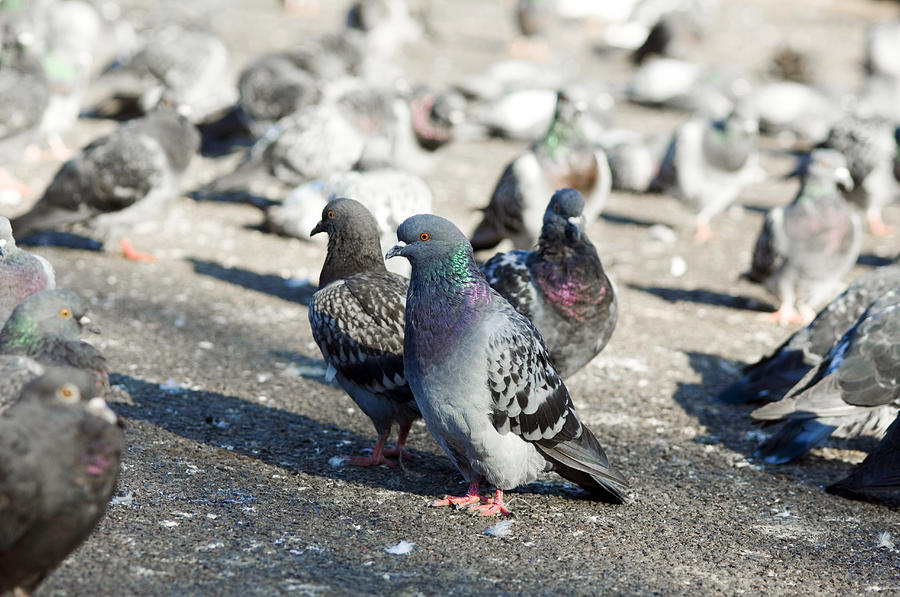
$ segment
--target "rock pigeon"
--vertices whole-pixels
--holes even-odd
[[[124,123],[111,134],[98,138],[62,166],[42,196],[29,212],[13,220],[12,225],[20,239],[32,233],[84,221],[105,240],[120,239],[129,258],[148,258],[134,251],[124,237],[133,226],[156,218],[163,205],[178,194],[182,177],[199,146],[199,134],[190,122],[174,111],[163,107],[145,117]]]
[[[828,351],[857,320],[871,303],[887,291],[900,286],[900,263],[896,259],[893,264],[877,268],[857,278],[850,286],[823,309],[809,325],[794,334],[770,355],[744,368],[742,377],[727,387],[719,396],[720,400],[731,403],[758,402],[769,402],[781,399],[810,369],[818,365]]]
[[[95,347],[79,339],[82,332],[100,333],[99,327],[90,319],[86,302],[76,293],[66,290],[44,290],[31,295],[23,300],[13,311],[0,332],[0,355],[26,356],[44,365],[67,366],[90,371],[95,377],[98,387],[105,388],[109,386],[107,361]]]
[[[566,378],[582,368],[606,346],[616,326],[618,308],[614,287],[604,271],[596,249],[585,234],[582,212],[584,201],[580,193],[573,189],[563,189],[554,193],[546,210],[537,249],[530,251],[518,250],[494,256],[481,267],[488,283],[518,311],[530,319],[544,340],[554,366],[562,378]]]
[[[831,485],[826,488],[827,492],[845,497],[857,499],[876,498],[900,495],[900,416],[898,416],[887,430],[883,439],[861,464],[852,471],[846,478]]]
[[[900,403],[900,353],[896,340],[900,332],[900,288],[894,288],[875,301],[824,357],[821,363],[801,380],[787,397],[754,410],[750,416],[764,422],[784,422],[780,429],[760,446],[754,456],[770,463],[781,464],[798,458],[824,442],[830,435],[847,438],[867,434],[882,436],[896,417]]]
[[[647,135],[626,129],[608,129],[598,140],[599,145],[603,148],[607,156],[611,172],[613,189],[637,193],[646,193],[652,189],[667,151],[670,140],[668,135],[661,133],[652,133]]]
[[[30,253],[17,247],[12,232],[11,224],[7,218],[0,216],[0,324],[4,323],[14,308],[21,300],[37,291],[55,288],[55,272],[50,263],[42,257]]]
[[[894,127],[889,120],[878,117],[859,117],[849,116],[836,122],[823,145],[844,153],[854,185],[846,194],[848,200],[862,207],[865,211],[870,230],[877,235],[889,235],[892,229],[884,224],[882,217],[882,208],[900,196],[900,182],[895,175],[894,166],[897,150],[897,144],[894,138]]]
[[[651,58],[643,63],[633,75],[625,90],[626,97],[634,103],[656,107],[663,107],[685,111],[718,119],[725,118],[734,109],[736,97],[749,86],[744,73],[732,67],[704,67],[694,62],[672,58]]]
[[[252,133],[259,137],[277,121],[307,106],[315,104],[322,96],[315,76],[299,66],[289,52],[278,52],[261,56],[246,67],[241,73],[238,80],[239,104],[249,121],[248,125]]]
[[[783,325],[792,322],[808,323],[815,314],[814,308],[836,292],[842,278],[854,265],[859,253],[861,238],[859,219],[842,197],[837,185],[852,187],[852,181],[843,156],[837,150],[817,149],[810,154],[801,188],[790,205],[773,209],[767,214],[755,246],[749,279],[761,283],[781,301],[779,309],[769,317]]]
[[[741,109],[758,115],[761,132],[773,134],[784,134],[797,137],[810,143],[820,143],[826,139],[831,128],[845,115],[838,101],[812,86],[792,81],[778,81],[761,86],[739,101]]]
[[[418,176],[401,170],[391,169],[381,169],[371,171],[352,171],[333,175],[325,181],[314,181],[296,188],[282,204],[269,207],[266,211],[266,225],[271,231],[297,238],[307,239],[309,230],[319,222],[318,218],[310,218],[311,214],[320,213],[329,200],[342,197],[357,198],[375,218],[384,255],[395,241],[396,228],[408,217],[417,213],[431,212],[432,194],[427,184]],[[404,271],[401,264],[388,263],[388,268],[392,271],[409,274],[408,266]]]
[[[309,320],[313,335],[331,374],[374,424],[379,437],[370,456],[350,458],[349,464],[364,466],[383,464],[394,465],[386,456],[410,456],[404,447],[411,425],[420,415],[404,374],[403,355],[404,306],[408,280],[386,270],[378,239],[376,220],[362,204],[352,199],[339,198],[329,201],[322,212],[322,219],[312,231],[313,235],[323,232],[328,233],[328,251],[320,274],[319,287],[309,305]],[[395,448],[384,449],[394,423],[400,429]]]
[[[97,88],[108,89],[112,98],[101,100],[95,111],[102,115],[116,115],[123,109],[137,109],[137,113],[148,113],[163,100],[177,107],[194,123],[202,121],[212,114],[233,104],[237,98],[237,92],[230,70],[230,56],[224,40],[211,31],[198,27],[169,22],[152,28],[143,35],[143,42],[134,54],[117,68],[111,70],[102,77]]]
[[[475,263],[470,243],[452,223],[434,215],[418,215],[406,220],[398,229],[398,242],[386,257],[402,256],[412,263],[412,276],[407,296],[404,347],[404,368],[417,404],[432,434],[470,485],[466,496],[440,499],[434,505],[470,505],[483,515],[510,514],[503,502],[503,491],[533,481],[544,470],[555,470],[599,499],[619,504],[629,500],[627,480],[610,463],[592,431],[580,422],[566,387],[553,366],[543,341],[531,322],[491,288]],[[478,492],[482,477],[497,488],[493,498],[482,499]]]
[[[470,241],[475,250],[493,249],[503,238],[511,238],[516,248],[529,249],[539,237],[546,198],[557,189],[566,187],[578,190],[585,198],[585,219],[590,223],[601,213],[611,188],[611,176],[606,155],[587,141],[580,127],[580,118],[586,106],[583,97],[572,97],[571,91],[559,91],[554,119],[544,137],[514,159],[505,169],[495,188],[489,203],[484,209],[484,217],[473,233]]]
[[[97,396],[88,373],[66,368],[53,368],[27,386],[16,403],[0,417],[0,594],[28,595],[62,560],[88,537],[103,516],[118,480],[124,435],[115,415],[102,398]]]
[[[710,121],[702,118],[693,118],[679,127],[672,140],[660,170],[660,186],[685,203],[696,213],[696,237],[698,241],[706,241],[712,237],[710,220],[729,206],[749,183],[757,179],[760,175],[757,147],[757,125],[755,120],[739,113],[733,112],[723,120]]]

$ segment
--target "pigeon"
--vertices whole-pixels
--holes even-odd
[[[53,268],[47,260],[17,247],[12,232],[11,224],[7,218],[0,216],[0,324],[4,323],[16,305],[24,298],[38,291],[55,288],[55,273]]]
[[[503,491],[533,481],[545,470],[553,470],[590,492],[595,498],[618,504],[629,501],[627,479],[612,466],[592,431],[580,422],[568,392],[551,361],[547,347],[530,321],[490,287],[475,262],[471,245],[453,223],[432,214],[411,216],[398,229],[398,241],[386,257],[402,256],[411,262],[412,272],[406,303],[406,319],[403,352],[406,378],[428,428],[470,486],[465,497],[446,497],[433,505],[469,506],[483,515],[510,514],[503,501]],[[481,478],[495,486],[494,496],[483,500],[478,494]]]
[[[249,128],[256,136],[260,136],[279,120],[303,108],[317,103],[322,95],[315,76],[299,66],[289,52],[277,52],[261,56],[246,67],[241,73],[238,80],[239,104],[248,121]]]
[[[679,127],[674,135],[660,169],[659,185],[681,200],[696,212],[696,239],[701,242],[709,240],[713,235],[710,225],[711,218],[726,209],[738,196],[747,184],[755,180],[759,175],[756,121],[737,112],[733,112],[723,120],[710,121],[702,118],[693,118]]]
[[[853,267],[859,254],[861,238],[859,219],[843,198],[838,186],[852,187],[853,183],[843,157],[839,152],[827,149],[817,149],[810,154],[801,188],[790,205],[773,209],[767,214],[755,246],[749,279],[762,284],[782,301],[779,308],[774,314],[766,317],[785,325],[792,322],[808,323],[816,313],[813,308],[835,293],[842,278]]]
[[[896,340],[900,331],[900,288],[894,288],[872,303],[866,311],[829,351],[818,366],[809,372],[782,400],[764,405],[750,413],[753,418],[767,423],[784,422],[780,429],[758,448],[754,456],[775,465],[790,462],[822,444],[830,435],[846,438],[867,434],[882,436],[897,415],[900,403],[900,353]]]
[[[646,135],[627,129],[609,129],[598,140],[599,145],[603,148],[607,156],[611,173],[613,189],[636,193],[646,193],[652,189],[667,151],[670,140],[668,135],[660,133]]]
[[[792,81],[778,81],[761,86],[739,101],[741,109],[758,115],[761,132],[773,134],[784,134],[798,138],[813,144],[821,143],[826,139],[830,129],[845,115],[838,101],[812,86]]]
[[[891,234],[892,230],[883,222],[881,209],[900,195],[900,181],[895,175],[894,166],[898,148],[894,136],[894,127],[888,120],[878,117],[862,117],[851,116],[841,119],[835,123],[823,145],[837,150],[844,154],[855,185],[846,194],[848,200],[864,208],[869,228],[873,234],[883,236]]]
[[[542,61],[547,59],[550,49],[547,43],[543,38],[553,29],[556,22],[554,0],[517,0],[514,12],[517,28],[522,37],[515,40],[510,46],[509,51],[514,56]]]
[[[719,399],[727,403],[770,402],[781,399],[809,370],[819,364],[824,356],[875,299],[891,289],[900,287],[900,263],[895,259],[894,263],[873,270],[857,278],[850,286],[823,309],[809,325],[794,334],[770,355],[744,368],[742,377],[734,382],[719,394]]]
[[[844,479],[825,488],[827,492],[849,498],[857,499],[876,498],[900,495],[900,414],[894,421],[887,430],[882,440],[860,465],[856,468]]]
[[[484,211],[484,216],[471,236],[471,244],[476,251],[494,248],[503,238],[510,238],[518,249],[531,248],[539,236],[546,197],[558,188],[575,188],[585,196],[585,219],[590,223],[601,213],[611,188],[611,176],[607,159],[604,153],[587,142],[580,128],[580,118],[587,104],[576,91],[573,98],[572,89],[558,92],[554,119],[544,137],[518,156],[505,168]]]
[[[236,102],[237,92],[230,71],[230,56],[224,40],[213,32],[200,27],[183,25],[169,22],[152,28],[144,34],[142,44],[130,58],[101,77],[98,88],[107,90],[111,97],[101,100],[94,110],[98,115],[115,116],[125,112],[149,113],[163,100],[176,107],[193,122],[197,123]]]
[[[405,45],[420,40],[423,34],[423,25],[411,9],[406,0],[355,0],[348,9],[346,23],[347,29],[362,31],[365,35],[366,45],[369,50],[383,56],[392,56]]]
[[[205,193],[223,195],[244,194],[249,188],[254,195],[252,183],[258,180],[270,181],[279,184],[295,186],[314,180],[327,178],[333,174],[350,170],[361,157],[366,143],[366,137],[353,126],[339,106],[330,102],[307,107],[280,120],[272,127],[252,146],[245,160],[239,164],[235,171],[211,182],[205,189]]]
[[[398,169],[380,169],[366,172],[352,171],[333,175],[325,181],[313,181],[295,189],[282,204],[270,206],[266,211],[266,226],[271,231],[288,236],[306,239],[310,228],[318,223],[318,219],[310,218],[310,214],[320,213],[329,200],[341,197],[353,197],[358,199],[375,218],[378,228],[383,254],[394,244],[396,227],[408,217],[417,213],[430,212],[432,207],[432,192],[425,181],[413,174]],[[403,273],[397,264],[389,263],[388,268],[392,271]]]
[[[199,146],[199,133],[188,120],[173,110],[163,107],[143,118],[124,123],[111,134],[96,139],[60,168],[42,196],[30,211],[11,222],[19,237],[73,223],[89,221],[89,226],[106,240],[119,238],[127,257],[134,259],[148,259],[148,255],[136,253],[124,236],[134,225],[156,218],[159,210],[178,193],[182,177]]]
[[[100,334],[99,327],[90,319],[86,302],[75,292],[67,290],[44,290],[31,295],[23,300],[13,311],[0,332],[0,355],[26,356],[43,365],[67,366],[90,371],[94,376],[98,387],[105,389],[109,387],[107,361],[97,348],[79,339],[82,331]]]
[[[554,193],[546,210],[537,249],[530,251],[518,250],[496,255],[482,265],[481,269],[490,285],[518,311],[530,320],[543,338],[554,366],[561,377],[567,378],[582,368],[606,346],[616,326],[618,307],[614,287],[604,271],[596,249],[584,233],[583,211],[584,199],[575,189],[563,189]]]
[[[642,45],[634,50],[630,57],[634,64],[642,64],[649,56],[666,56],[676,58],[686,57],[701,41],[705,33],[702,21],[695,17],[694,13],[686,10],[672,10],[661,15],[651,27]]]
[[[319,287],[309,305],[309,320],[313,336],[328,367],[328,372],[372,421],[379,435],[371,456],[349,458],[349,464],[361,466],[395,465],[387,456],[410,456],[404,447],[412,423],[420,416],[404,373],[403,350],[404,313],[407,279],[386,270],[379,243],[377,226],[374,218],[361,203],[351,199],[337,198],[328,202],[322,212],[322,219],[312,231],[312,235],[325,231],[328,235],[328,251],[320,274]],[[394,423],[400,428],[395,448],[384,449]]]
[[[103,516],[118,479],[124,440],[121,424],[103,399],[96,395],[89,375],[81,371],[64,368],[51,368],[43,375],[26,386],[16,403],[0,417],[0,594],[26,595],[33,591],[40,583],[65,557],[86,540]]]
[[[732,67],[705,67],[691,61],[665,57],[652,57],[644,62],[634,73],[625,90],[625,96],[633,103],[655,107],[665,107],[720,119],[727,117],[734,109],[736,97],[749,86],[744,73]]]

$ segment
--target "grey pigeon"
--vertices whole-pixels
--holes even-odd
[[[833,125],[845,115],[838,101],[818,89],[806,84],[792,81],[778,81],[761,86],[739,101],[740,109],[757,114],[761,131],[766,133],[791,135],[811,143],[819,143],[825,140]]]
[[[0,325],[6,321],[13,309],[21,300],[37,291],[55,288],[55,272],[49,262],[42,257],[30,253],[17,247],[9,220],[0,215]]]
[[[842,279],[854,265],[859,253],[861,238],[859,219],[843,198],[838,186],[853,187],[843,156],[837,150],[817,149],[810,154],[801,188],[790,205],[772,209],[766,216],[755,246],[749,279],[761,283],[781,301],[780,308],[770,317],[783,325],[793,321],[808,323],[814,316],[816,307],[836,291]]]
[[[53,368],[27,386],[16,403],[0,417],[0,594],[29,595],[65,557],[86,540],[103,516],[118,480],[124,437],[115,415],[102,398],[97,397],[89,375],[81,371],[64,368]]]
[[[613,189],[637,193],[646,193],[652,189],[667,151],[670,140],[668,134],[654,133],[647,135],[626,129],[609,129],[598,139],[598,143],[604,150],[607,156],[611,172]]]
[[[866,48],[866,77],[857,96],[857,111],[861,114],[886,118],[900,123],[900,62],[896,59],[900,52],[900,20],[876,22],[869,29]]]
[[[900,353],[896,340],[900,334],[900,288],[894,288],[875,301],[831,349],[816,368],[810,371],[782,400],[764,405],[751,413],[752,418],[770,423],[783,422],[781,428],[760,446],[754,455],[770,463],[782,464],[795,459],[822,444],[830,435],[847,438],[867,434],[881,437],[895,418],[900,407]]]
[[[712,117],[716,119],[724,118],[733,111],[738,93],[748,86],[745,74],[733,67],[705,67],[690,61],[666,57],[658,58],[654,57],[644,62],[633,75],[625,90],[626,98],[635,103],[657,107],[664,107]]]
[[[705,241],[712,237],[710,220],[734,202],[744,188],[759,176],[756,121],[745,115],[734,112],[722,120],[709,120],[701,118],[693,118],[679,127],[672,140],[660,170],[659,180],[661,186],[690,207],[696,214],[696,237],[698,241]]]
[[[405,221],[398,229],[398,241],[387,257],[402,256],[412,263],[412,276],[407,296],[404,347],[404,363],[407,379],[429,430],[470,485],[466,496],[440,499],[434,505],[471,505],[484,515],[510,514],[503,502],[503,491],[535,480],[543,471],[553,470],[589,491],[595,498],[615,503],[628,502],[626,479],[610,463],[592,431],[580,422],[566,387],[551,362],[549,352],[533,324],[490,287],[475,263],[471,245],[453,223],[433,215],[417,215]],[[478,492],[482,477],[497,488],[493,498],[482,500]]]
[[[322,218],[310,234],[328,232],[328,251],[320,274],[319,287],[309,305],[309,320],[314,338],[332,375],[374,424],[379,437],[370,457],[351,457],[349,464],[365,466],[394,463],[385,457],[392,455],[408,455],[404,447],[412,422],[420,416],[404,373],[402,352],[403,346],[404,312],[407,280],[386,270],[378,239],[378,232],[375,220],[362,204],[351,199],[340,198],[329,201],[322,212]],[[397,443],[393,449],[384,449],[394,423],[400,428]]]
[[[860,465],[853,470],[846,478],[831,485],[826,488],[827,492],[849,498],[860,499],[891,497],[900,495],[900,414],[894,421],[887,430],[882,440]]]
[[[109,90],[107,94],[113,97],[101,101],[96,111],[102,114],[116,115],[124,104],[128,108],[136,108],[139,113],[148,113],[163,100],[177,107],[194,122],[201,122],[212,114],[233,104],[237,98],[237,92],[230,70],[230,57],[226,44],[220,36],[204,28],[174,23],[166,23],[144,32],[143,42],[134,54],[117,68],[111,70],[101,78],[98,87]]]
[[[0,355],[26,356],[44,365],[68,366],[89,371],[94,375],[98,387],[105,388],[109,387],[107,362],[98,349],[79,339],[84,330],[94,333],[100,333],[99,327],[90,319],[86,302],[77,293],[66,290],[44,290],[28,296],[16,307],[0,332]]]
[[[567,378],[583,367],[605,347],[615,328],[618,312],[617,300],[613,285],[605,273],[595,247],[585,235],[582,212],[584,201],[580,193],[573,189],[563,189],[554,193],[546,210],[537,249],[530,251],[519,250],[493,256],[481,268],[489,284],[519,312],[528,317],[543,338],[554,366],[562,378]]]
[[[315,76],[299,66],[288,52],[279,52],[263,55],[244,68],[238,79],[239,104],[248,119],[249,128],[256,136],[260,136],[280,119],[289,115],[304,107],[314,104],[319,100],[321,93]]]
[[[853,188],[847,193],[847,199],[864,209],[870,230],[877,235],[889,235],[892,231],[882,220],[882,211],[885,206],[896,199],[900,193],[900,181],[895,175],[894,166],[898,148],[894,136],[894,127],[889,120],[878,117],[860,117],[851,116],[841,119],[834,125],[823,145],[844,153],[854,184]]]
[[[603,151],[590,145],[580,128],[580,120],[587,103],[583,97],[571,97],[570,91],[559,91],[554,119],[544,137],[518,156],[505,168],[484,211],[483,219],[472,234],[471,243],[475,250],[493,249],[503,238],[511,238],[516,248],[525,249],[532,247],[540,234],[546,198],[557,189],[566,187],[578,190],[585,198],[585,218],[591,223],[601,212],[611,189],[611,176],[607,159]]]
[[[819,364],[824,356],[861,315],[871,303],[887,291],[900,286],[900,263],[895,259],[894,263],[873,270],[859,277],[843,292],[824,308],[808,326],[796,332],[770,355],[744,368],[742,376],[720,393],[719,399],[728,403],[769,402],[781,399],[809,370]]]
[[[173,110],[162,108],[145,117],[124,123],[111,134],[96,139],[60,168],[42,196],[29,212],[13,220],[12,225],[19,237],[68,224],[86,221],[104,240],[123,239],[134,225],[157,218],[159,210],[179,192],[182,177],[199,146],[199,134],[190,122]],[[128,257],[137,258],[142,257],[131,250],[129,244],[122,243]]]

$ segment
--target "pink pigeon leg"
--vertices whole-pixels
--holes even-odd
[[[394,462],[385,458],[384,451],[384,447],[386,440],[386,434],[379,434],[377,441],[370,456],[357,456],[349,458],[347,463],[354,466],[359,466],[366,467],[384,464],[392,468],[396,466]]]
[[[123,251],[125,258],[134,261],[138,261],[153,262],[157,261],[156,257],[148,253],[137,251],[128,239],[122,238],[120,241],[120,245]]]
[[[480,478],[471,482],[466,495],[457,497],[446,495],[441,499],[433,501],[431,506],[435,507],[450,506],[465,507],[482,502],[482,498],[479,493]]]
[[[506,516],[511,516],[512,512],[506,508],[503,499],[503,489],[497,488],[493,498],[488,498],[485,504],[474,505],[469,508],[469,510],[482,516],[492,516],[496,514],[500,514]]]
[[[880,210],[869,210],[867,213],[867,223],[873,235],[880,236],[891,236],[893,233],[893,228],[884,223]]]
[[[395,456],[401,459],[405,458],[414,459],[414,455],[405,448],[406,441],[411,427],[411,423],[403,425],[399,430],[397,442],[395,446],[391,448],[387,448],[383,451],[385,456]]]

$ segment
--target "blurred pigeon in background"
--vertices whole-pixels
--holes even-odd
[[[755,245],[749,279],[762,284],[780,300],[779,309],[769,317],[783,325],[793,322],[809,323],[814,316],[816,307],[836,292],[844,275],[853,267],[859,254],[861,236],[859,219],[843,198],[838,186],[851,188],[853,184],[843,156],[837,151],[817,148],[809,156],[800,190],[790,205],[769,210]]]
[[[42,196],[30,211],[12,220],[12,225],[20,239],[30,234],[84,221],[106,241],[119,239],[127,257],[134,259],[152,259],[149,255],[136,253],[124,237],[134,225],[158,219],[163,206],[179,193],[182,176],[199,147],[199,134],[190,122],[175,111],[163,107],[142,118],[124,123],[111,134],[98,138],[62,166]]]
[[[678,128],[670,144],[660,170],[658,185],[689,206],[696,214],[696,239],[702,242],[710,239],[713,235],[710,225],[711,218],[720,213],[732,204],[746,186],[761,176],[758,160],[756,120],[734,111],[723,120],[709,120],[701,118],[693,118]]]
[[[585,199],[584,215],[589,224],[601,213],[611,188],[611,176],[607,159],[603,151],[589,144],[580,128],[580,118],[586,106],[586,100],[578,95],[578,89],[558,92],[554,119],[544,137],[512,161],[505,169],[495,188],[489,203],[484,209],[484,217],[472,234],[471,241],[474,250],[484,250],[492,248],[505,238],[510,238],[516,248],[529,249],[539,236],[547,197],[560,188],[572,188],[581,192]]]
[[[519,312],[529,318],[544,340],[554,366],[562,378],[566,378],[582,368],[606,346],[616,326],[618,308],[614,287],[604,271],[596,249],[584,233],[583,198],[575,189],[563,189],[554,193],[546,210],[537,249],[530,251],[518,250],[496,255],[482,265],[481,269],[490,285]]]
[[[420,416],[404,373],[403,362],[403,333],[407,280],[386,270],[375,219],[362,204],[351,199],[339,198],[328,202],[312,234],[328,233],[328,249],[319,280],[319,288],[309,304],[309,320],[314,338],[333,377],[375,425],[378,437],[371,456],[350,458],[348,463],[359,466],[395,465],[387,456],[410,456],[404,447],[412,422]],[[394,423],[400,428],[395,448],[384,449]]]
[[[467,496],[440,499],[433,504],[468,506],[483,515],[510,514],[503,501],[503,491],[534,480],[541,472],[551,469],[590,492],[596,498],[618,504],[629,501],[627,480],[610,463],[595,436],[579,419],[567,390],[553,366],[542,338],[529,321],[491,288],[476,265],[470,243],[451,222],[433,215],[417,215],[405,221],[398,229],[398,241],[387,257],[402,256],[412,263],[412,276],[407,297],[404,360],[407,379],[430,431],[469,484]],[[482,498],[478,492],[482,477],[497,488],[493,498]]]

